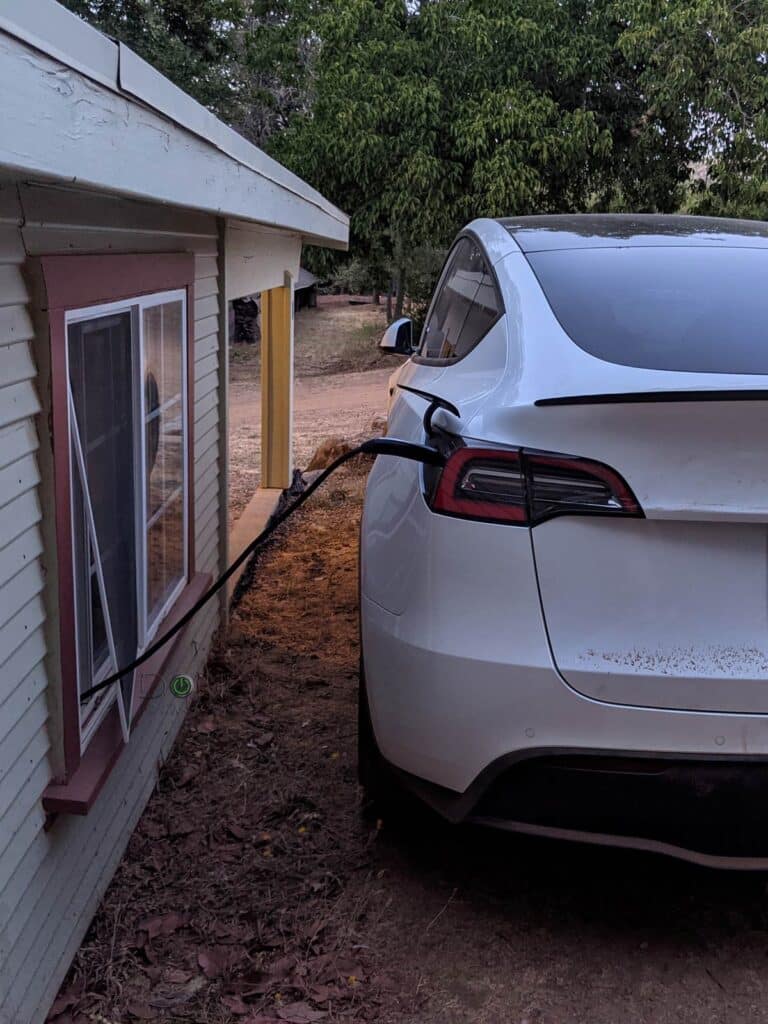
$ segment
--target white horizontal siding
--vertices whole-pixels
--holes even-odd
[[[43,692],[47,684],[47,677],[44,665],[39,662],[33,669],[9,695],[3,703],[0,719],[0,743],[4,740],[10,731],[38,695]],[[7,626],[18,632],[33,634],[44,621],[45,614],[42,600],[38,597],[29,603]]]
[[[219,552],[219,503],[227,501],[227,496],[220,493],[219,461],[219,381],[220,363],[218,326],[219,296],[218,260],[212,255],[200,253],[195,257],[195,386],[195,474],[194,497],[195,519],[195,557],[197,570],[217,575]],[[225,352],[220,359],[227,359]]]
[[[218,383],[218,357],[216,353],[204,355],[200,351],[196,352],[195,375],[195,395],[197,399],[208,392],[207,391],[215,389]]]
[[[40,536],[41,509],[36,415],[40,408],[34,380],[35,368],[30,343],[35,338],[21,268],[26,253],[192,251],[195,255],[194,333],[194,474],[191,483],[196,505],[197,571],[216,572],[219,546],[219,436],[218,377],[222,356],[219,352],[219,300],[216,223],[211,217],[72,191],[22,185],[22,209],[0,189],[0,1022],[42,1022],[156,781],[157,766],[167,754],[184,716],[185,704],[162,691],[148,706],[91,812],[83,817],[60,815],[46,832],[40,796],[50,779],[51,737],[47,723],[49,687],[56,686],[55,668],[45,669],[45,607],[55,616],[55,596],[45,591]],[[214,600],[196,621],[195,642],[181,643],[168,672],[201,670],[207,655],[207,643],[218,625],[219,606]],[[53,512],[46,500],[45,516]]]
[[[42,828],[43,817],[39,796],[48,780],[46,723],[47,716],[44,625],[41,514],[37,491],[40,476],[36,454],[39,446],[35,418],[40,408],[36,386],[36,369],[30,343],[35,335],[28,309],[29,297],[22,272],[25,252],[19,226],[23,217],[15,187],[0,188],[0,892]],[[0,897],[0,924],[4,901]]]

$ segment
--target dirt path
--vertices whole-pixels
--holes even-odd
[[[380,369],[301,378],[296,381],[294,399],[294,463],[300,468],[304,467],[322,440],[332,435],[353,439],[364,434],[374,417],[385,414],[387,401],[387,382],[392,372],[392,366]],[[233,380],[230,391],[230,452],[231,472],[230,503],[231,517],[236,518],[258,485],[260,468],[261,432],[260,392],[256,382],[244,380]]]
[[[438,823],[427,813],[407,827],[362,818],[355,769],[357,657],[356,539],[365,473],[351,468],[335,477],[264,556],[236,615],[227,646],[211,661],[210,672],[78,960],[70,983],[85,985],[70,1013],[79,1024],[84,1010],[120,1024],[137,1018],[209,1024],[364,1021],[388,1024],[756,1024],[768,1018],[768,902],[765,876],[715,873],[651,856],[538,841]]]

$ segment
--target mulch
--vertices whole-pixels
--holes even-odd
[[[251,586],[237,607],[228,636],[213,654],[182,731],[51,1013],[57,1024],[149,1020],[255,1024],[398,1019],[399,982],[366,943],[367,927],[382,911],[375,853],[381,824],[363,819],[356,776],[355,716],[357,677],[357,549],[359,510],[367,465],[357,465],[336,476],[317,500],[282,529],[280,537],[261,558]]]

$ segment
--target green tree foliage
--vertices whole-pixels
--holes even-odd
[[[619,0],[614,7],[615,16],[625,25],[619,42],[625,58],[642,66],[640,84],[655,112],[688,125],[686,137],[690,159],[708,167],[708,179],[695,185],[689,206],[697,212],[768,218],[768,3],[764,0]]]
[[[251,98],[250,77],[245,68],[244,38],[250,6],[247,0],[62,0],[65,6],[110,36],[123,42],[177,84],[230,123],[240,124],[247,115]]]
[[[600,208],[675,209],[681,184],[687,177],[686,118],[649,107],[641,85],[642,63],[627,59],[619,42],[626,28],[607,2],[591,0],[441,0],[330,0],[309,10],[309,18],[285,22],[283,29],[308,46],[307,74],[312,77],[312,101],[267,143],[276,155],[352,213],[353,245],[385,276],[393,263],[401,281],[410,275],[410,254],[426,243],[444,247],[461,224],[474,217]]]
[[[463,223],[478,216],[595,210],[672,211],[684,204],[699,211],[768,217],[768,0],[153,0],[66,0],[69,7],[112,35],[121,38],[181,86],[271,152],[351,214],[353,256],[365,262],[372,288],[385,290],[394,277],[400,295],[429,288],[435,258]],[[340,258],[325,251],[310,257],[316,270],[330,274]],[[692,164],[707,166],[707,180],[689,186]]]

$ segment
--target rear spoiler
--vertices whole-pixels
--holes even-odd
[[[597,394],[542,398],[535,401],[534,405],[538,407],[553,406],[656,403],[754,401],[768,401],[768,389],[748,389],[726,390],[705,389],[676,391],[669,390],[659,391]]]

